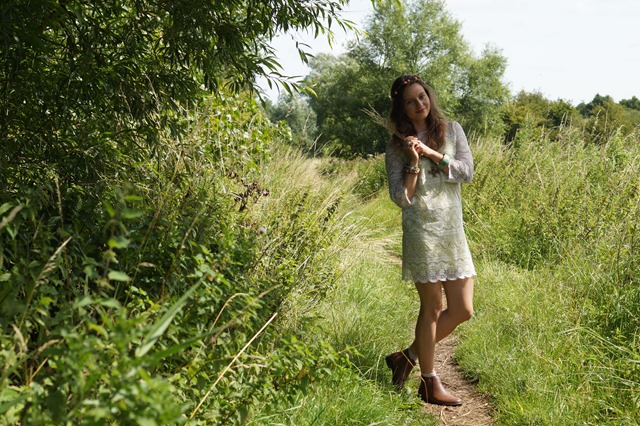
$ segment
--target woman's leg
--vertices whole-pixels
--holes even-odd
[[[420,310],[416,324],[415,339],[410,347],[412,352],[418,355],[422,373],[427,374],[434,371],[434,362],[435,344],[446,337],[460,324],[470,318],[473,312],[473,277],[463,279],[441,283],[415,283],[420,299]],[[442,312],[442,290],[443,286],[447,300],[447,308]]]
[[[438,322],[442,309],[442,287],[441,283],[416,283],[416,287],[420,298],[420,309],[415,330],[415,339],[411,346],[411,351],[418,356],[420,368],[422,374],[428,374],[434,372],[434,366],[435,348]]]
[[[421,380],[418,392],[422,400],[428,403],[449,406],[458,406],[463,404],[461,399],[449,393],[445,388],[434,370],[435,347],[436,343],[451,333],[458,325],[471,317],[473,309],[473,279],[469,278],[443,283],[431,284],[433,283],[416,284],[420,298],[421,305],[417,323],[415,340],[411,347],[413,353],[417,348],[421,373]],[[447,300],[447,308],[442,312],[442,290],[443,286]]]
[[[439,317],[436,335],[436,342],[438,342],[446,337],[460,324],[470,319],[473,313],[473,300],[474,282],[472,277],[451,281],[449,281],[443,284],[447,302],[447,308],[443,311]]]

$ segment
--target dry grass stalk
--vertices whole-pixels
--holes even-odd
[[[369,116],[375,123],[381,126],[387,130],[390,134],[395,136],[404,141],[405,136],[398,132],[393,123],[390,119],[382,116],[377,111],[370,107],[363,109],[363,112]]]

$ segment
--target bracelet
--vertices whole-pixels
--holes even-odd
[[[414,166],[411,166],[407,164],[405,164],[404,169],[403,169],[405,173],[414,174],[419,174],[421,170],[419,166],[418,165]]]
[[[437,164],[437,168],[440,170],[442,170],[448,166],[450,162],[450,160],[449,156],[445,153],[442,159]]]

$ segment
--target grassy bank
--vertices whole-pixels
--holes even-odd
[[[405,325],[412,322],[416,307],[411,288],[398,282],[398,265],[389,252],[396,243],[399,210],[383,197],[367,202],[362,200],[371,194],[370,184],[362,184],[363,176],[380,173],[380,160],[360,163],[306,159],[291,150],[272,162],[269,170],[268,185],[280,193],[278,182],[283,182],[282,197],[299,192],[304,188],[312,188],[318,195],[317,201],[341,199],[335,213],[335,226],[342,228],[340,237],[332,241],[332,248],[340,277],[321,294],[302,292],[291,296],[282,312],[286,319],[281,324],[293,328],[299,327],[300,322],[313,321],[313,326],[301,340],[302,345],[321,340],[330,344],[346,360],[326,378],[313,382],[308,389],[292,399],[283,400],[275,407],[265,407],[250,420],[249,424],[315,425],[356,424],[436,424],[427,414],[421,411],[413,389],[408,393],[399,395],[390,385],[390,377],[384,362],[383,355],[398,347],[400,335],[407,341],[413,331]],[[283,211],[267,204],[278,204],[277,196],[263,204],[263,213]],[[292,185],[287,176],[292,172],[302,177]]]
[[[416,396],[417,383],[411,382],[404,393],[399,394],[391,386],[390,375],[384,361],[384,355],[394,350],[411,339],[413,321],[417,307],[413,288],[398,281],[398,265],[393,262],[384,247],[386,241],[361,234],[348,255],[349,263],[345,265],[346,269],[336,286],[315,308],[317,327],[314,332],[306,337],[309,341],[320,338],[328,340],[338,352],[349,354],[347,363],[328,378],[312,385],[308,393],[302,394],[294,403],[283,406],[278,413],[269,417],[257,417],[252,424],[315,425],[421,425],[438,424],[433,418],[421,410],[421,403]],[[372,206],[380,204],[378,200]]]
[[[34,173],[28,166],[18,167],[0,197],[0,366],[0,424],[241,424],[304,392],[308,386],[344,365],[347,353],[338,353],[324,337],[305,340],[315,326],[313,308],[331,291],[342,272],[342,254],[357,237],[359,226],[348,218],[349,178],[343,175],[341,185],[321,181],[301,154],[286,149],[288,130],[265,119],[254,101],[244,95],[210,99],[188,114],[185,139],[167,135],[160,146],[138,148],[135,162],[122,167],[119,174],[101,173],[93,185],[77,185],[64,180],[53,169],[47,174]]]

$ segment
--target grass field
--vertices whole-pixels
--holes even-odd
[[[506,148],[498,141],[476,141],[472,146],[476,162],[475,182],[463,188],[467,232],[478,271],[474,318],[459,329],[460,343],[455,356],[464,370],[478,380],[480,391],[490,394],[495,407],[494,418],[497,425],[634,425],[640,417],[640,282],[638,225],[640,213],[640,146],[637,133],[627,138],[612,137],[606,145],[585,145],[568,130],[560,140],[519,140],[516,148]],[[364,203],[353,204],[352,219],[361,226],[358,243],[350,247],[347,269],[336,288],[316,307],[321,332],[340,350],[356,349],[350,356],[350,365],[327,381],[315,384],[311,393],[298,401],[296,408],[277,417],[280,424],[422,424],[426,421],[414,394],[394,395],[382,356],[410,339],[416,303],[413,287],[399,282],[399,210],[390,202],[384,187],[378,196]]]

